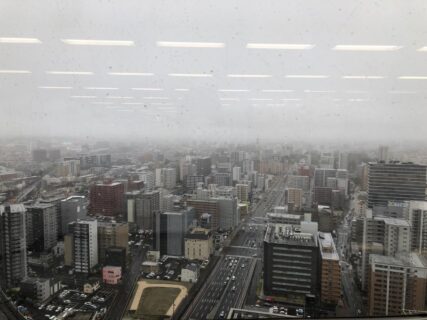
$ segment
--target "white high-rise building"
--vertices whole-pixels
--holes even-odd
[[[236,184],[236,192],[239,202],[248,202],[249,200],[249,186],[246,184]]]
[[[79,220],[70,224],[70,231],[73,236],[73,260],[75,272],[80,273],[89,273],[98,263],[98,220],[88,220]]]
[[[380,145],[378,151],[378,161],[384,161],[386,164],[389,160],[389,150],[388,146]]]
[[[150,191],[151,191],[154,189],[155,185],[155,176],[153,172],[148,170],[139,174],[139,178],[144,182],[144,186],[145,190]]]
[[[233,167],[232,177],[233,181],[239,181],[241,178],[241,167]]]

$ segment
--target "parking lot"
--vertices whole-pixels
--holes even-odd
[[[79,290],[69,289],[64,289],[59,292],[51,299],[47,302],[37,307],[28,304],[28,308],[34,319],[48,319],[53,320],[60,319],[64,319],[79,311],[82,312],[92,313],[94,312],[105,313],[109,305],[109,304],[116,294],[116,289],[108,286],[103,286],[98,290],[91,294],[86,294]]]

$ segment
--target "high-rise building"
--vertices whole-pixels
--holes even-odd
[[[206,176],[210,174],[211,172],[212,161],[210,157],[203,157],[196,159],[196,166],[197,174],[200,175]]]
[[[314,190],[314,202],[315,202],[320,205],[325,205],[330,206],[332,202],[332,192],[333,188],[327,187],[315,187]]]
[[[327,152],[325,153],[321,153],[319,165],[320,165],[320,168],[328,169],[332,169],[334,168],[335,160],[333,153]]]
[[[129,235],[129,228],[127,223],[117,223],[113,221],[109,222],[105,221],[98,221],[98,262],[102,264],[106,261],[105,260],[106,250],[111,247],[120,247],[125,249],[127,254],[129,250],[128,247]]]
[[[369,163],[368,194],[368,207],[371,208],[375,205],[386,205],[388,201],[393,200],[403,201],[404,200],[418,200],[422,201],[426,200],[426,166],[409,163]]]
[[[408,206],[404,208],[407,209],[408,219],[411,225],[411,250],[421,256],[427,258],[427,201],[407,201]]]
[[[287,179],[287,186],[290,188],[297,188],[301,189],[305,191],[309,191],[310,189],[310,178],[307,176],[289,175]]]
[[[27,228],[27,243],[30,249],[36,252],[49,252],[57,244],[58,232],[58,224],[56,206],[51,204],[35,204],[37,205],[30,206],[26,208],[27,222],[29,222]]]
[[[361,263],[361,278],[362,288],[366,289],[368,281],[369,263],[369,256],[372,254],[377,254],[389,256],[393,256],[398,253],[405,252],[407,253],[411,251],[411,227],[408,221],[404,219],[381,217],[374,217],[372,214],[372,210],[367,210],[366,215],[362,220],[363,226],[362,252]]]
[[[177,179],[176,173],[176,169],[174,168],[157,168],[155,172],[155,183],[156,187],[162,187],[167,189],[171,189],[175,188],[176,184],[176,177]]]
[[[160,255],[184,256],[184,236],[187,231],[188,227],[187,215],[187,211],[182,211],[178,212],[167,212],[161,213],[159,211],[156,215],[156,227],[154,236],[155,240],[155,244],[156,250],[160,251]]]
[[[203,183],[204,181],[204,176],[200,175],[187,175],[185,185],[189,192],[193,191],[197,188],[197,184],[199,183]]]
[[[103,184],[99,184],[93,185],[90,189],[90,199],[89,210],[92,215],[114,216],[123,215],[124,213],[124,195],[125,191],[124,184],[115,182],[116,183]]]
[[[369,259],[368,311],[369,316],[393,316],[407,314],[407,311],[415,312],[424,310],[426,294],[427,267],[416,253],[409,253],[404,255],[395,257],[372,254]]]
[[[389,150],[388,146],[381,145],[378,149],[378,161],[381,162],[388,163],[389,159]]]
[[[154,230],[154,223],[155,215],[160,209],[160,191],[152,191],[150,192],[145,192],[137,199],[135,203],[136,217],[136,223],[139,229],[148,230]]]
[[[12,204],[10,205],[0,205],[0,252],[2,257],[1,280],[0,278],[3,287],[8,288],[19,285],[20,281],[27,278],[27,254],[25,216],[26,208],[21,204]]]
[[[219,209],[219,227],[224,230],[230,230],[237,226],[240,220],[239,211],[237,205],[237,198],[212,198],[218,201]]]
[[[301,222],[301,233],[294,225],[276,224],[269,224],[265,233],[264,246],[264,293],[267,295],[280,296],[285,298],[288,303],[303,303],[304,299],[307,294],[319,295],[320,273],[319,254],[319,250],[317,238],[317,223],[307,223]]]
[[[230,173],[220,173],[218,172],[213,174],[213,183],[218,185],[219,186],[231,186],[232,183],[231,182],[232,179]]]
[[[314,186],[317,187],[326,187],[327,185],[328,178],[336,178],[337,169],[323,168],[316,168],[314,172]]]
[[[155,185],[155,176],[153,172],[147,170],[140,173],[139,172],[139,177],[142,182],[143,180],[145,190],[150,191],[154,189]]]
[[[196,216],[199,217],[203,214],[206,213],[210,214],[210,222],[212,230],[215,230],[219,228],[220,218],[219,213],[220,215],[220,211],[218,201],[213,199],[205,200],[196,200],[190,199],[192,200],[187,200],[187,207],[191,207],[195,209]]]
[[[60,235],[64,235],[68,233],[68,224],[79,219],[85,219],[87,216],[87,207],[88,203],[85,196],[71,196],[61,201],[61,227],[58,227],[58,232]]]
[[[241,177],[241,167],[233,167],[232,176],[232,180],[237,182],[240,181]]]
[[[331,304],[335,305],[338,303],[341,296],[341,268],[339,262],[339,258],[331,233],[320,233],[319,231],[318,238],[320,251],[321,257],[320,256],[321,264],[321,277],[320,292],[321,302],[327,304]]]
[[[287,188],[286,191],[286,195],[287,203],[285,203],[289,206],[291,203],[293,207],[293,208],[297,210],[301,209],[303,206],[303,190],[298,188]]]
[[[236,184],[236,192],[237,198],[239,201],[240,202],[249,202],[249,186],[246,184]]]
[[[98,221],[93,219],[77,220],[76,222],[69,223],[69,230],[72,235],[73,243],[72,257],[74,269],[76,273],[89,273],[98,263]]]

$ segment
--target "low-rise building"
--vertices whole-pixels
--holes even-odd
[[[121,267],[113,266],[105,266],[107,267],[103,267],[102,276],[103,274],[103,282],[107,284],[115,285],[119,283],[122,277],[122,269]]]
[[[181,281],[184,282],[196,283],[198,280],[200,274],[200,270],[198,265],[193,263],[194,264],[189,264],[183,268],[182,267],[181,274]]]
[[[209,259],[210,255],[213,254],[213,240],[211,231],[207,229],[201,228],[195,228],[185,235],[185,258],[192,260],[205,260]]]

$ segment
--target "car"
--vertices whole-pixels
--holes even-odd
[[[236,289],[236,287],[234,285],[231,290],[234,292]]]
[[[230,277],[228,277],[227,276],[226,281],[229,281],[230,279]]]
[[[242,263],[241,268],[245,268],[245,264],[243,264]]]
[[[71,304],[71,301],[69,300],[64,300],[64,303],[67,304]]]
[[[257,257],[257,254],[256,253],[251,256],[253,257]]]
[[[225,316],[225,311],[221,311],[220,315],[219,316],[222,320]]]
[[[237,278],[233,275],[231,278],[232,281],[235,281],[236,279]]]

